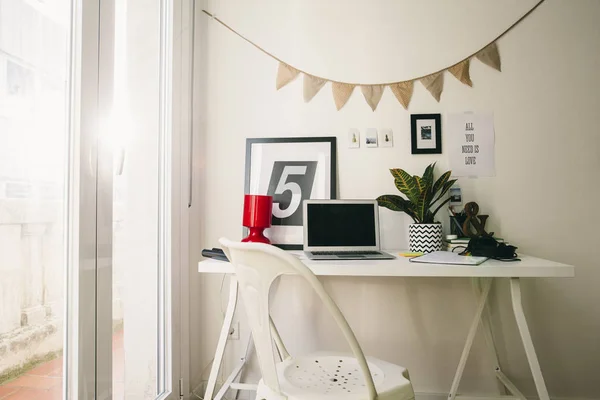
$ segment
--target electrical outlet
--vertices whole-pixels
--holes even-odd
[[[233,322],[231,326],[229,331],[228,340],[239,340],[240,338],[239,329],[240,329],[239,325],[239,321],[235,321],[237,322]]]

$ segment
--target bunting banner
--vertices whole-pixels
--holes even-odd
[[[350,97],[356,85],[346,83],[336,82],[332,82],[332,91],[334,99],[335,104],[338,111],[344,106]]]
[[[501,65],[500,56],[497,47],[496,43],[492,43],[476,54],[476,58],[485,64],[501,72]]]
[[[376,109],[383,94],[385,87],[384,85],[370,85],[366,86],[361,86],[361,90],[363,94],[366,101],[373,111]]]
[[[330,82],[335,106],[338,111],[342,109],[348,101],[354,91],[355,87],[359,86],[366,102],[373,111],[377,109],[386,87],[389,87],[395,97],[404,109],[408,109],[414,90],[414,82],[418,81],[423,85],[436,101],[440,102],[444,87],[444,77],[446,70],[459,81],[472,88],[473,84],[470,75],[471,60],[475,59],[484,64],[496,70],[501,72],[501,59],[496,41],[520,22],[541,4],[545,0],[540,0],[537,4],[490,43],[469,56],[452,65],[424,76],[414,78],[409,80],[394,82],[368,84],[341,82],[310,74],[286,63],[248,39],[220,20],[205,10],[202,11],[208,15],[235,34],[267,55],[279,62],[276,78],[275,86],[278,91],[294,80],[301,74],[303,75],[303,97],[305,102],[309,102],[316,96],[326,83]]]
[[[444,78],[443,72],[438,72],[433,74],[426,76],[420,79],[420,81],[423,85],[431,94],[435,99],[439,103],[441,96],[443,90]]]
[[[304,84],[303,93],[305,102],[309,102],[320,90],[324,86],[327,81],[323,79],[309,75],[305,74],[304,77]]]
[[[304,73],[304,101],[309,102],[327,82],[331,82],[334,102],[338,111],[347,103],[355,87],[359,86],[368,105],[375,111],[382,97],[385,88],[389,86],[392,92],[404,109],[408,109],[412,96],[415,81],[419,81],[438,103],[441,98],[444,86],[444,72],[448,71],[462,83],[468,86],[473,86],[470,76],[470,59],[466,59],[444,70],[413,80],[396,82],[385,84],[354,84],[329,80]],[[497,44],[491,43],[473,57],[495,69],[501,72],[501,64]],[[280,61],[276,81],[276,88],[279,89],[293,81],[300,71]]]
[[[412,81],[408,81],[404,82],[401,82],[390,85],[390,88],[397,99],[404,108],[404,109],[408,109],[409,104],[412,97],[414,85]]]
[[[278,90],[286,85],[292,81],[298,76],[300,72],[296,69],[286,64],[280,63],[279,66],[276,79],[276,89]]]
[[[470,64],[470,60],[467,59],[460,63],[453,66],[447,70],[461,82],[469,86],[472,86],[472,82],[470,78],[470,70],[469,72]]]

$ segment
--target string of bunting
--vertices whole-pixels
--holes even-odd
[[[278,90],[295,80],[301,73],[303,77],[303,95],[305,103],[311,101],[327,82],[331,83],[332,92],[335,105],[338,111],[347,103],[355,88],[359,87],[368,105],[375,111],[383,95],[385,88],[389,87],[392,92],[404,109],[408,109],[413,93],[415,82],[420,82],[439,103],[443,91],[444,81],[444,72],[447,71],[462,83],[471,87],[473,86],[470,76],[470,60],[475,59],[501,72],[501,60],[496,42],[537,8],[544,0],[539,0],[537,4],[488,44],[471,55],[448,67],[430,74],[403,81],[369,84],[342,82],[317,76],[290,65],[245,37],[208,11],[202,10],[206,14],[236,35],[250,44],[265,54],[279,62],[276,80],[276,89]]]

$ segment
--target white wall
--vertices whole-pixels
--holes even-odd
[[[437,160],[439,171],[448,167],[447,156],[410,155],[410,113],[442,113],[442,124],[450,112],[491,111],[495,114],[497,177],[460,180],[465,199],[479,202],[482,212],[490,213],[490,228],[517,245],[522,252],[576,265],[575,279],[532,279],[524,281],[524,303],[535,345],[552,397],[600,398],[597,373],[600,362],[600,306],[597,231],[599,220],[596,205],[599,194],[597,172],[600,168],[600,138],[595,117],[600,107],[600,24],[600,2],[593,0],[548,0],[499,42],[503,66],[502,74],[474,61],[470,72],[475,87],[464,86],[447,73],[443,96],[439,104],[417,83],[409,112],[405,111],[387,89],[376,112],[372,112],[357,89],[343,110],[336,112],[328,84],[309,104],[303,104],[301,79],[276,92],[274,85],[277,63],[202,14],[197,14],[195,110],[194,189],[190,242],[198,244],[191,256],[191,375],[193,387],[206,379],[222,316],[221,277],[194,274],[201,248],[217,246],[219,237],[240,238],[246,137],[337,136],[339,198],[372,198],[395,190],[387,168],[400,167],[419,174],[427,164]],[[390,2],[335,4],[335,12],[312,2],[285,1],[278,9],[272,0],[253,4],[234,0],[207,4],[219,17],[283,58],[301,68],[334,78],[349,77],[368,82],[404,79],[412,64],[398,56],[380,57],[408,48],[414,53],[468,54],[482,39],[500,31],[495,18],[507,24],[527,7],[514,1],[499,8],[489,1],[466,17],[488,10],[487,23],[475,23],[470,40],[463,25],[456,40],[436,50],[416,33],[411,40],[400,40],[404,15]],[[417,392],[448,392],[474,307],[470,281],[459,279],[356,279],[328,278],[323,281],[343,310],[367,353],[408,367]],[[314,297],[291,277],[281,283],[274,315],[292,352],[327,347],[344,349]],[[493,291],[494,321],[503,370],[530,395],[536,394],[509,307],[506,282],[498,282]],[[466,370],[460,392],[471,393],[496,389],[491,366],[482,338],[478,338]],[[394,148],[349,150],[344,141],[350,128],[392,128],[396,139]],[[399,247],[406,244],[406,217],[382,209],[384,245]],[[444,13],[428,13],[428,27],[444,26]],[[345,41],[365,34],[380,41],[359,40],[353,48]],[[332,40],[347,47],[346,52],[331,52]],[[456,2],[456,7],[472,6],[473,1]],[[306,44],[303,37],[322,39]],[[361,6],[368,18],[359,18]]]

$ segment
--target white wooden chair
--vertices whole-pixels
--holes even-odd
[[[262,375],[257,390],[257,400],[377,400],[414,400],[414,392],[405,368],[371,357],[365,358],[353,332],[338,307],[327,293],[318,279],[299,259],[274,246],[260,243],[241,243],[220,239],[224,251],[234,266],[252,334]],[[292,274],[299,275],[308,281],[322,301],[341,330],[353,354],[344,354],[332,352],[320,352],[298,357],[293,357],[289,355],[270,317],[269,310],[269,292],[272,284],[281,274]],[[274,358],[276,348],[282,360],[276,363]]]

